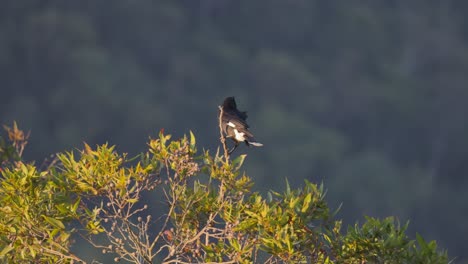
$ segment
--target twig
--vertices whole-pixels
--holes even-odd
[[[223,113],[223,109],[222,106],[218,106],[219,110],[220,110],[219,115],[219,121],[218,119],[219,124],[220,136],[220,140],[223,146],[224,151],[224,155],[226,163],[229,163],[229,152],[227,148],[226,141],[226,139],[223,133],[222,120]]]
[[[223,133],[222,120],[223,113],[223,108],[222,106],[218,106],[219,110],[219,118],[218,118],[220,134],[220,140],[223,146],[224,152],[225,162],[228,166],[229,164],[229,160],[230,156],[226,143],[226,138]],[[221,202],[222,199],[224,199],[224,178],[222,178],[220,183],[219,190],[219,194],[218,198]]]
[[[63,259],[71,260],[72,262],[75,261],[79,263],[86,263],[85,261],[79,258],[70,252],[63,253],[61,252],[60,251],[45,247],[42,247],[43,250],[48,253],[54,255],[61,257]]]

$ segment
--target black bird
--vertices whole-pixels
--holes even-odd
[[[256,142],[252,133],[248,129],[249,127],[246,122],[247,117],[247,113],[239,111],[236,104],[234,97],[227,97],[224,101],[222,107],[223,111],[222,120],[222,128],[226,138],[230,138],[234,141],[235,145],[229,152],[229,154],[233,152],[238,146],[241,142],[245,142],[247,146],[251,146],[250,145],[258,147],[263,146],[263,144]]]

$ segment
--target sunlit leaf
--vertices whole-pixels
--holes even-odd
[[[192,150],[193,151],[195,150],[196,144],[196,139],[192,131],[190,131],[190,147]]]
[[[138,199],[134,198],[130,198],[132,199],[127,199],[128,204],[129,203],[133,203],[131,204],[138,202]]]
[[[243,155],[240,155],[232,161],[233,169],[234,171],[238,171],[241,167],[247,155],[245,154],[241,154]]]
[[[57,228],[64,229],[65,227],[63,223],[61,223],[63,222],[54,218],[43,215],[42,216],[46,222],[47,222],[53,226]]]
[[[310,193],[308,193],[304,199],[303,205],[301,211],[303,213],[305,213],[308,209],[312,198],[312,194]]]
[[[11,245],[9,244],[5,246],[0,252],[0,258],[4,258],[7,253],[14,249],[15,248]]]
[[[85,142],[83,142],[84,144],[85,150],[85,154],[89,154],[88,155],[93,153],[93,152],[90,146]]]

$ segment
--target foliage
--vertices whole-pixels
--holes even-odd
[[[283,192],[270,191],[266,198],[251,192],[252,179],[240,171],[246,155],[240,156],[231,161],[218,153],[211,155],[207,150],[198,155],[194,135],[176,140],[160,131],[159,137],[148,142],[149,150],[133,159],[117,152],[115,148],[106,144],[92,148],[85,143],[83,151],[58,153],[56,161],[40,171],[34,164],[22,161],[17,150],[24,148],[26,138],[9,137],[9,141],[2,145],[1,185],[0,190],[0,259],[5,262],[24,263],[38,262],[61,263],[72,263],[84,261],[70,251],[73,236],[80,235],[104,254],[112,254],[115,261],[124,260],[133,263],[151,263],[158,261],[165,263],[393,263],[447,263],[447,254],[438,252],[435,241],[427,243],[418,234],[416,242],[405,235],[407,225],[402,227],[391,218],[381,220],[370,218],[361,226],[350,227],[343,235],[340,220],[335,219],[324,199],[325,193],[323,186],[306,181],[303,188],[292,190],[288,184]],[[154,202],[145,201],[144,193],[162,192],[167,209],[155,215],[148,213]],[[20,131],[15,124],[13,129],[7,128],[7,132]]]
[[[430,243],[426,243],[418,233],[417,236],[417,242],[420,247],[417,247],[415,241],[409,239],[405,233],[408,225],[408,223],[402,227],[399,223],[396,223],[393,217],[389,217],[382,220],[366,217],[366,222],[361,226],[356,225],[353,227],[349,227],[347,233],[343,236],[338,233],[335,233],[339,238],[333,248],[336,250],[337,262],[342,263],[405,263],[447,263],[447,258],[438,254],[436,250],[437,246],[435,241],[431,241]]]
[[[68,186],[62,182],[65,176],[53,167],[40,171],[32,164],[25,163],[20,158],[28,137],[18,129],[15,122],[13,128],[5,127],[8,134],[8,143],[0,136],[0,143],[1,163],[0,170],[1,174],[0,201],[0,258],[8,263],[54,262],[58,263],[79,260],[70,251],[70,236],[75,230],[65,225],[78,217],[78,207],[80,199],[68,190]]]

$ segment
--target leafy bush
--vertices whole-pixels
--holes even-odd
[[[93,246],[101,249],[103,254],[113,254],[115,261],[123,260],[134,263],[152,263],[157,261],[167,263],[447,263],[447,253],[438,251],[434,241],[427,243],[418,234],[416,241],[409,239],[405,233],[407,225],[401,226],[392,217],[381,220],[370,218],[363,224],[350,227],[344,234],[341,230],[341,221],[337,220],[325,202],[323,186],[306,181],[303,188],[292,190],[287,183],[284,192],[270,191],[265,198],[260,193],[251,193],[252,179],[240,171],[246,156],[242,155],[231,161],[226,152],[222,155],[218,152],[213,155],[206,151],[198,154],[194,135],[175,140],[161,132],[158,138],[149,140],[148,151],[135,158],[117,152],[114,147],[106,144],[92,148],[85,143],[83,150],[57,154],[53,162],[41,169],[20,159],[28,137],[14,124],[13,128],[6,127],[9,140],[0,139],[1,174],[0,199],[0,258],[7,263],[74,263],[84,261],[70,251],[71,237],[77,235],[84,237]],[[166,204],[166,211],[154,216],[148,213],[153,205],[143,199],[143,194],[160,192]]]

